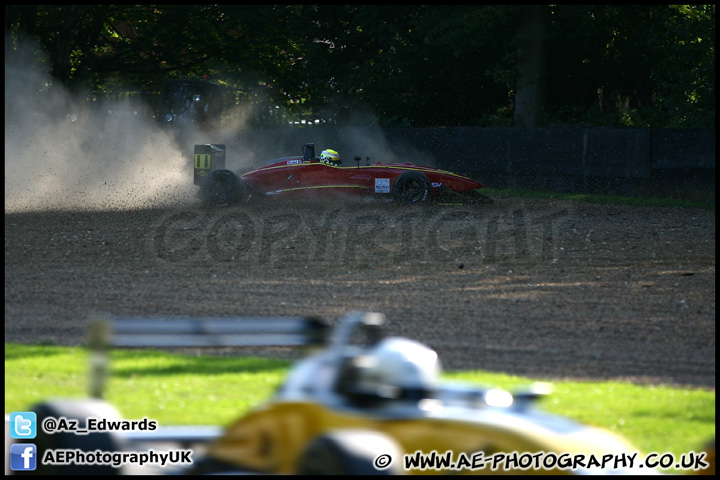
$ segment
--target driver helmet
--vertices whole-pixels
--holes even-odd
[[[326,149],[321,152],[320,159],[321,163],[326,163],[335,166],[340,166],[341,162],[341,158],[338,152],[332,149]]]
[[[354,377],[354,390],[372,392],[395,391],[390,396],[398,399],[417,400],[431,397],[437,385],[442,369],[436,352],[421,343],[408,339],[396,337],[389,337],[382,340],[367,353],[355,358],[354,365],[356,369]]]

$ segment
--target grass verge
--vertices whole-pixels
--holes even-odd
[[[283,380],[291,363],[282,360],[242,357],[193,356],[149,350],[116,350],[111,353],[111,372],[106,397],[128,419],[152,418],[162,425],[195,424],[224,425],[267,400]],[[555,391],[541,402],[542,408],[586,423],[607,428],[629,439],[642,453],[671,452],[678,458],[681,454],[700,450],[715,434],[715,392],[707,390],[640,385],[622,382],[591,382],[564,381],[552,383]],[[51,398],[81,398],[86,396],[89,377],[89,354],[84,348],[17,344],[5,344],[5,413],[26,410],[38,403]],[[496,387],[512,390],[533,383],[527,378],[482,371],[445,373],[446,379]]]

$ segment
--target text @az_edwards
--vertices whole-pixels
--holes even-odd
[[[157,429],[158,421],[144,417],[142,420],[111,420],[89,417],[83,422],[76,419],[61,417],[46,417],[41,423],[42,430],[47,434],[51,434],[67,432],[82,435],[90,433],[99,432],[128,431],[153,431]]]

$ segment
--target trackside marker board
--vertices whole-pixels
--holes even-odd
[[[186,347],[304,346],[309,347],[322,345],[328,341],[329,327],[323,320],[312,317],[129,317],[104,318],[95,318],[90,325],[89,340],[92,372],[90,386],[90,396],[97,398],[102,398],[105,383],[108,376],[109,354],[110,347],[138,348],[149,347],[171,348]]]
[[[229,318],[155,317],[121,317],[113,319],[100,337],[96,336],[96,345],[105,343],[109,346],[124,347],[208,347],[249,346],[309,346],[325,343],[328,327],[322,320],[310,317],[269,317],[261,318],[243,317]]]

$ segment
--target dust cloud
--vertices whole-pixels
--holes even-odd
[[[227,144],[227,169],[245,171],[266,164],[273,159],[302,154],[302,145],[314,142],[317,156],[324,148],[333,148],[341,152],[346,167],[378,162],[387,163],[406,161],[431,166],[435,162],[408,145],[389,145],[381,128],[369,126],[359,128],[335,126],[290,126],[268,130],[244,129],[248,117],[254,114],[254,109],[236,106],[231,116],[236,122],[214,132],[199,132],[190,128],[181,132],[163,127],[153,119],[151,107],[126,100],[86,102],[84,92],[72,94],[58,85],[49,85],[47,67],[37,60],[36,47],[29,41],[9,53],[6,40],[5,79],[5,212],[88,210],[127,210],[153,208],[184,207],[197,201],[192,169],[193,145],[197,143],[218,143]],[[372,116],[372,112],[362,111],[357,115]],[[363,163],[353,162],[357,156]]]
[[[163,129],[154,121],[147,106],[128,102],[83,102],[84,95],[72,95],[58,85],[49,86],[47,72],[38,64],[33,62],[32,44],[28,44],[9,58],[6,50],[5,79],[5,212],[61,210],[121,210],[178,205],[192,201],[196,189],[192,185],[191,151],[182,151],[172,132]]]

